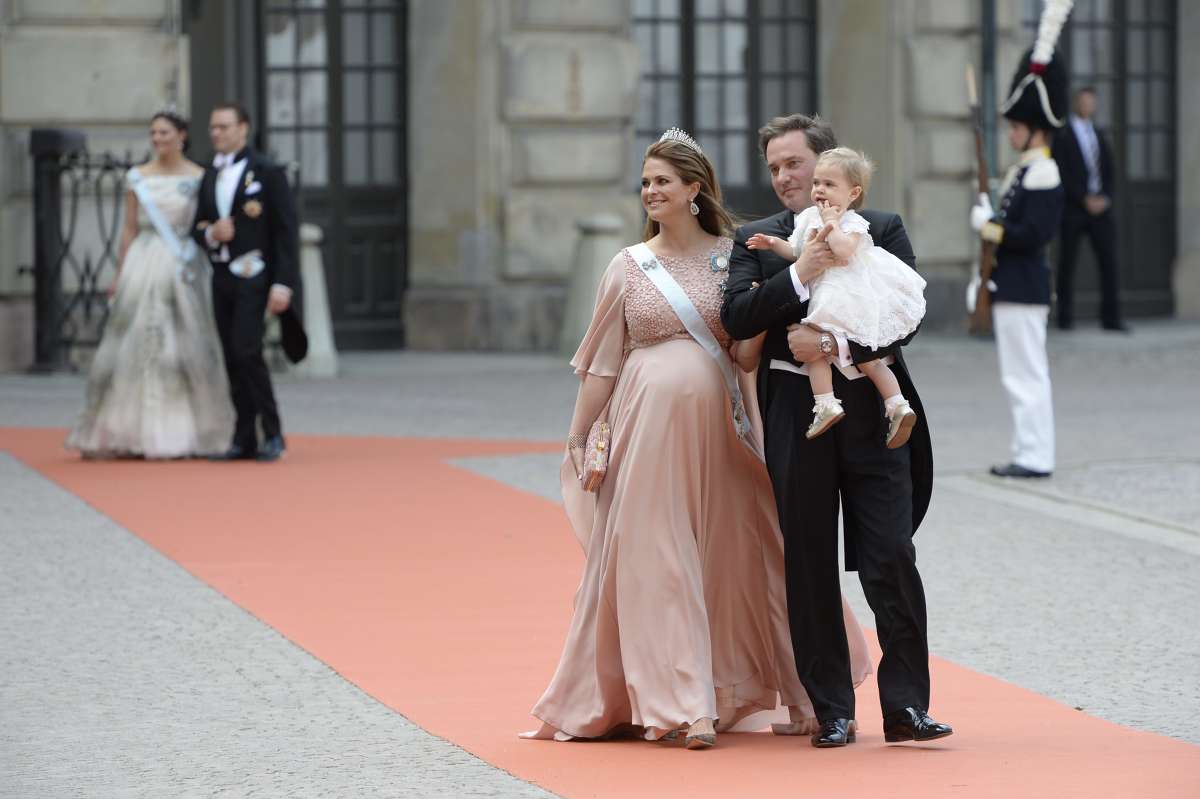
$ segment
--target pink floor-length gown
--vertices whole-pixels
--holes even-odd
[[[582,491],[569,458],[563,460],[562,487],[567,513],[587,557],[564,650],[551,683],[532,711],[543,727],[527,737],[594,738],[632,729],[650,740],[704,717],[719,718],[722,731],[758,712],[794,705],[812,714],[811,704],[797,677],[788,629],[782,543],[769,479],[761,458],[761,429],[751,376],[743,376],[743,390],[753,427],[748,446],[738,439],[731,420],[729,396],[717,363],[685,330],[669,304],[624,250],[609,265],[600,286],[592,322],[572,363],[578,374],[617,377],[608,416],[612,431],[608,476],[596,495]],[[691,258],[658,258],[686,292],[724,348],[731,344],[718,318],[732,240],[721,238],[711,253]],[[871,671],[864,638],[848,606],[845,611],[856,685]]]

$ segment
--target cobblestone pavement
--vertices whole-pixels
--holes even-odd
[[[931,418],[937,473],[933,506],[916,542],[929,599],[933,653],[1116,722],[1200,743],[1194,720],[1200,713],[1200,635],[1194,620],[1200,601],[1200,433],[1190,401],[1200,383],[1200,325],[1143,322],[1129,338],[1087,330],[1050,337],[1060,466],[1052,480],[1024,486],[983,476],[988,463],[1006,460],[1009,421],[992,347],[983,341],[919,336],[906,353]],[[547,795],[411,725],[82,503],[0,455],[0,641],[0,760],[17,781],[0,780],[0,796],[253,796],[300,795],[524,796]],[[343,355],[344,376],[335,381],[279,380],[281,405],[289,432],[557,440],[566,430],[576,383],[561,357],[478,354],[375,353]],[[68,426],[81,406],[82,380],[76,376],[36,377],[0,375],[0,426]],[[467,459],[461,465],[557,501],[556,456]],[[866,623],[871,618],[852,574],[845,590]]]

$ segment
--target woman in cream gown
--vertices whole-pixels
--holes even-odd
[[[85,409],[65,445],[89,458],[118,457],[175,458],[213,454],[223,451],[232,435],[234,417],[220,346],[212,316],[206,263],[192,256],[188,233],[194,217],[202,169],[182,156],[187,127],[184,119],[169,111],[157,114],[151,121],[151,140],[156,157],[127,173],[126,215],[116,285],[105,330],[89,371]],[[154,216],[170,227],[175,241],[168,241],[155,226]]]
[[[750,715],[790,706],[792,723],[775,725],[776,732],[802,734],[815,730],[811,705],[798,678],[788,629],[782,540],[768,476],[761,457],[761,432],[751,376],[741,376],[751,431],[744,444],[731,422],[731,398],[716,360],[687,332],[674,309],[624,249],[610,262],[599,289],[592,322],[572,362],[582,381],[561,476],[566,511],[587,557],[564,650],[551,683],[532,711],[543,725],[523,737],[568,740],[631,733],[650,739],[686,740],[690,749],[712,746],[716,731],[765,725],[771,718]],[[644,163],[642,201],[649,217],[645,238],[661,264],[681,286],[723,348],[733,345],[718,319],[732,241],[725,234],[730,225],[711,164],[692,141],[675,135],[650,145]],[[612,434],[608,472],[596,495],[583,491],[579,478],[582,437],[607,405]],[[865,640],[849,608],[844,611],[857,684],[870,672]]]

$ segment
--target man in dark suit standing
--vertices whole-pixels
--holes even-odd
[[[211,113],[209,133],[217,154],[202,181],[193,235],[212,263],[213,303],[216,324],[222,343],[237,420],[231,446],[219,459],[275,461],[284,453],[285,445],[270,376],[263,355],[264,313],[292,314],[292,297],[299,287],[297,214],[294,200],[283,169],[248,147],[249,115],[240,104],[228,103],[216,107]],[[257,427],[261,420],[263,443],[259,446]],[[283,324],[298,326],[293,313]]]
[[[1057,278],[1057,320],[1060,330],[1073,328],[1074,274],[1080,239],[1085,234],[1090,241],[1099,266],[1101,289],[1101,323],[1104,330],[1129,332],[1122,321],[1119,306],[1119,278],[1116,257],[1116,221],[1112,206],[1114,187],[1114,167],[1111,147],[1103,134],[1093,124],[1097,95],[1092,87],[1084,87],[1076,92],[1069,122],[1054,138],[1052,156],[1057,163],[1066,195],[1066,204],[1061,222],[1059,268]]]
[[[796,215],[809,205],[813,171],[818,154],[838,146],[832,128],[819,118],[797,114],[774,119],[760,130],[760,141],[776,195],[786,208],[779,214],[745,225],[736,232],[722,316],[724,326],[734,339],[748,339],[766,331],[757,389],[764,422],[767,467],[773,483],[784,541],[788,612],[797,668],[821,726],[811,739],[818,748],[842,746],[855,740],[854,695],[841,601],[837,542],[839,503],[843,512],[847,569],[857,569],[874,616],[883,653],[878,678],[886,741],[930,740],[952,734],[952,729],[928,716],[930,690],[925,599],[911,538],[928,507],[932,483],[932,454],[927,420],[897,344],[874,352],[835,335],[795,324],[806,316],[809,295],[806,283],[828,268],[839,268],[827,243],[811,241],[793,264],[765,250],[748,250],[746,240],[757,232],[787,239],[794,229]],[[908,443],[892,451],[885,447],[887,424],[880,395],[854,364],[878,358],[888,363],[919,418]],[[807,440],[805,433],[815,399],[803,363],[821,354],[833,359],[835,390],[847,414],[841,423],[822,436]],[[894,214],[863,210],[874,242],[913,267],[916,261],[900,218]]]

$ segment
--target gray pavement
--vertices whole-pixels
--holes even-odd
[[[1028,485],[984,477],[987,464],[1006,460],[1009,418],[989,343],[922,334],[906,351],[933,428],[937,474],[933,506],[916,542],[929,597],[931,648],[935,654],[1120,723],[1200,744],[1194,721],[1200,713],[1200,629],[1200,432],[1191,401],[1200,386],[1200,324],[1142,323],[1129,338],[1085,330],[1050,337],[1060,468],[1051,480]],[[86,506],[11,461],[0,460],[0,512],[19,521],[0,531],[0,604],[14,610],[0,618],[0,708],[0,762],[17,764],[15,789],[0,796],[281,795],[288,785],[312,786],[295,795],[544,796],[409,724]],[[333,381],[278,380],[288,432],[561,440],[577,384],[562,357],[491,354],[352,353],[343,355],[344,375]],[[0,376],[0,426],[67,426],[83,401],[81,377]],[[467,458],[460,465],[556,501],[557,455]],[[843,582],[857,612],[871,620],[853,575]],[[219,662],[196,661],[207,653],[225,653]],[[71,765],[71,754],[83,752],[85,768]],[[287,692],[272,688],[285,673]]]
[[[0,606],[0,798],[25,799],[68,797],[238,797],[498,797],[528,799],[551,796],[428,733],[371,698],[316,659],[72,495],[5,454],[0,456]]]

